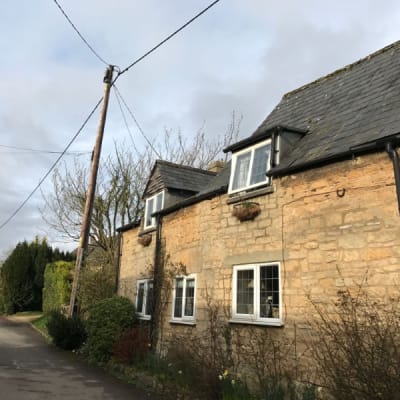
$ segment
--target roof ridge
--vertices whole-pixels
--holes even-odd
[[[299,87],[283,95],[283,99],[291,96],[307,88],[315,85],[321,82],[329,79],[345,71],[352,69],[353,67],[370,60],[371,59],[396,47],[400,47],[400,40],[399,40],[384,47],[356,61],[347,65],[336,70],[313,81]]]
[[[209,171],[205,169],[197,168],[199,167],[194,167],[182,164],[174,163],[169,161],[163,160],[156,160],[156,164],[164,164],[169,166],[178,168],[185,169],[192,171],[210,175],[215,176],[216,174],[215,172]]]

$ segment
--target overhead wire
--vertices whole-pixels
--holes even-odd
[[[156,45],[140,57],[134,61],[118,73],[118,74],[114,80],[114,82],[122,75],[128,71],[128,70],[148,56],[184,29],[192,23],[198,18],[219,2],[221,0],[215,0],[205,8],[198,13],[179,28],[169,35],[163,40]]]
[[[18,207],[0,226],[0,230],[4,228],[17,214],[25,205],[40,187],[46,179],[54,169],[58,163],[82,131],[99,106],[104,98],[101,98],[90,112],[78,130],[72,138],[67,145],[64,150],[55,161],[50,168],[35,187],[25,199]]]
[[[4,148],[12,150],[17,150],[15,151],[11,151],[12,154],[20,152],[26,153],[27,152],[35,153],[52,154],[60,154],[64,153],[61,151],[57,151],[43,150],[30,148],[7,145],[0,144],[0,148]],[[91,152],[85,152],[77,151],[71,152],[73,151],[69,152],[65,152],[64,155],[82,155],[90,153]]]
[[[148,56],[184,29],[192,23],[198,18],[205,13],[221,0],[215,0],[205,8],[198,13],[184,24],[173,32],[160,42],[140,57],[134,61],[122,70],[119,70],[111,85],[114,89],[119,106],[127,129],[131,139],[135,147],[133,138],[126,120],[126,118],[122,108],[121,101],[130,114],[138,129],[150,147],[157,156],[158,158],[163,159],[159,152],[155,149],[153,145],[144,132],[131,109],[126,102],[118,89],[115,84],[119,77],[128,71],[132,67],[137,64]]]
[[[156,150],[151,141],[147,136],[141,127],[136,118],[132,110],[127,103],[123,97],[121,93],[114,83],[113,87],[118,101],[118,102],[121,101],[129,113],[134,122],[138,129],[141,134],[151,149],[157,156],[160,160],[162,157],[158,151]],[[131,137],[131,138],[133,142],[133,137]],[[121,106],[121,110],[123,113],[122,108]]]
[[[90,50],[100,61],[106,65],[110,64],[102,58],[98,53],[88,42],[80,32],[75,25],[61,6],[57,0],[53,0],[65,18],[78,35],[80,38]]]
[[[117,90],[114,90],[116,99],[117,99],[117,103],[119,107],[125,126],[132,143],[132,145],[137,154],[139,154],[139,151],[133,138],[132,132],[131,131],[124,111],[122,107],[122,103],[116,91]],[[115,86],[112,87],[115,89]]]
[[[95,112],[102,101],[102,97],[97,103],[76,133],[66,147],[32,191],[20,205],[0,226],[0,230],[4,228],[17,214],[25,205],[40,187],[45,180],[50,174],[75,140],[79,135]],[[119,77],[148,56],[192,23],[198,18],[219,2],[221,0],[215,0],[205,8],[168,36],[140,57],[134,61],[122,70],[119,69],[118,73],[111,84],[113,87]],[[111,65],[102,58],[83,36],[63,9],[57,0],[53,0],[65,18],[81,39],[90,50],[100,61],[106,65]],[[137,121],[132,111],[126,103],[116,87],[116,93],[117,93],[135,122],[143,136],[154,152],[161,158],[160,154],[156,150],[144,133]]]

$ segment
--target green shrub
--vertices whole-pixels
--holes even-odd
[[[98,362],[105,362],[109,360],[112,354],[113,346],[116,341],[124,331],[133,326],[136,320],[136,314],[134,305],[129,299],[115,296],[111,298],[102,300],[92,306],[89,310],[89,316],[86,322],[86,326],[88,335],[87,342],[85,348],[85,352],[89,359]]]
[[[68,304],[71,290],[72,274],[74,266],[73,262],[58,261],[48,264],[47,265],[44,274],[43,301],[43,311],[47,312],[61,309],[64,305]]]
[[[80,318],[75,315],[71,318],[68,318],[59,311],[54,310],[50,312],[46,326],[49,334],[56,346],[66,350],[74,350],[81,347],[86,338],[86,333],[84,325]]]
[[[80,313],[85,315],[92,305],[103,299],[110,298],[115,294],[115,266],[111,265],[88,265],[80,272],[78,294]]]

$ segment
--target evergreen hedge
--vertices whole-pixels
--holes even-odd
[[[53,310],[60,310],[63,306],[68,305],[71,291],[72,277],[74,266],[74,262],[58,261],[46,265],[44,276],[43,301],[43,312],[49,312]]]

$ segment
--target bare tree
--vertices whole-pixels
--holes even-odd
[[[107,263],[111,263],[115,260],[117,248],[116,237],[116,227],[140,220],[143,210],[142,195],[153,165],[158,155],[164,160],[195,167],[204,168],[212,161],[222,156],[222,149],[238,139],[241,119],[232,114],[232,118],[225,133],[212,139],[208,137],[202,127],[191,140],[185,138],[181,131],[174,133],[167,129],[159,142],[147,146],[143,151],[139,152],[134,145],[131,150],[128,146],[115,144],[113,154],[109,155],[101,164],[97,182],[97,188],[92,215],[90,237],[90,242],[96,245],[95,247],[102,250],[101,258]],[[43,194],[45,205],[41,210],[42,216],[49,226],[63,237],[76,242],[79,238],[80,226],[85,203],[89,165],[76,160],[72,168],[66,165],[56,170],[53,175],[53,192],[49,194]]]

